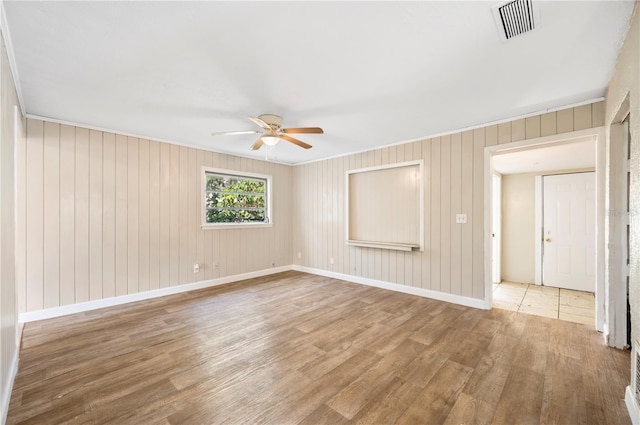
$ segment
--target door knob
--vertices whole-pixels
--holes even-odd
[[[545,242],[551,242],[551,238],[550,237],[546,237],[548,238],[545,238]]]

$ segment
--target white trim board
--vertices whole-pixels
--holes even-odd
[[[209,152],[217,153],[230,156],[271,163],[288,166],[293,166],[297,164],[270,159],[263,159],[259,157],[255,157],[238,153],[233,153],[222,150],[216,150],[191,143],[168,140],[158,137],[126,132],[109,128],[86,124],[55,118],[42,116],[25,112],[24,117],[28,119],[34,119],[52,123],[93,130],[147,140],[179,146],[187,147]]]
[[[547,113],[560,111],[585,105],[597,103],[605,100],[605,97],[598,97],[583,101],[562,106],[540,110],[528,113],[500,119],[488,122],[452,130],[448,130],[441,132],[401,141],[379,146],[372,148],[367,148],[355,151],[317,159],[299,162],[291,164],[295,166],[308,164],[347,156],[360,153],[368,152],[376,150],[415,142],[443,136],[450,135],[501,124],[540,115]]]
[[[29,322],[57,317],[114,306],[170,295],[201,289],[212,287],[248,279],[274,274],[292,270],[291,265],[267,269],[235,275],[197,282],[126,295],[63,306],[31,312],[21,313],[19,317],[20,322]]]
[[[373,279],[334,272],[297,265],[292,265],[293,270],[346,281],[380,288],[389,290],[433,299],[480,309],[491,309],[491,303],[487,304],[485,300],[473,298],[447,293],[382,281]]]
[[[488,303],[492,303],[492,285],[490,273],[491,261],[489,254],[491,247],[490,243],[491,233],[490,225],[491,207],[487,200],[491,195],[492,188],[490,183],[492,168],[492,157],[499,152],[520,151],[543,146],[571,143],[582,139],[591,138],[596,139],[596,179],[597,183],[596,208],[596,289],[595,297],[596,301],[596,329],[601,332],[609,331],[615,333],[617,328],[627,325],[620,322],[612,322],[616,329],[612,329],[612,324],[607,322],[605,315],[605,291],[608,284],[605,279],[605,241],[604,237],[605,223],[605,201],[606,197],[605,176],[607,171],[605,165],[605,144],[606,140],[604,127],[597,127],[588,129],[570,132],[498,145],[489,146],[484,148],[485,205],[485,299]],[[605,341],[608,335],[604,333]]]
[[[633,425],[640,425],[640,408],[636,402],[631,386],[627,386],[625,393],[625,402],[631,421]]]
[[[3,397],[1,401],[2,405],[2,414],[0,422],[1,424],[5,424],[7,418],[12,391],[16,375],[17,375],[19,358],[19,347],[16,347],[13,357],[11,361],[8,379],[4,384],[3,391]]]
[[[0,32],[4,40],[4,43],[7,54],[10,69],[14,86],[18,100],[19,105],[22,115],[24,116],[26,112],[21,87],[19,83],[19,76],[13,49],[9,27],[6,18],[6,13],[4,9],[4,2],[0,0]]]
[[[355,276],[296,265],[285,266],[230,276],[160,289],[150,291],[91,301],[20,314],[19,322],[24,323],[52,318],[119,305],[206,288],[217,286],[248,279],[294,270],[380,288],[424,297],[480,309],[490,309],[492,305],[484,300],[435,291]]]

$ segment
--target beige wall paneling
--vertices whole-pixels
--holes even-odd
[[[338,176],[338,182],[335,188],[335,198],[338,204],[338,215],[336,218],[338,224],[337,229],[337,238],[339,263],[337,271],[343,273],[349,273],[349,250],[345,242],[345,233],[346,231],[344,218],[346,213],[345,208],[345,203],[343,197],[343,188],[345,188],[345,177],[347,169],[348,160],[345,156],[337,158],[338,168],[337,172]],[[387,266],[385,271],[383,268],[383,273],[386,272],[388,276],[388,266],[389,260],[387,254],[386,261]],[[388,158],[388,148],[386,151]],[[297,217],[298,213],[293,215]]]
[[[461,290],[460,294],[469,297],[473,296],[473,236],[475,223],[473,219],[475,214],[473,206],[473,202],[475,189],[473,180],[474,172],[474,148],[473,131],[467,131],[462,134],[462,199],[461,212],[467,214],[467,224],[463,224],[459,225],[462,233],[461,238]]]
[[[296,246],[293,252],[295,264],[411,286],[482,299],[485,293],[484,282],[484,148],[499,143],[509,143],[514,138],[534,138],[556,128],[556,112],[520,120],[422,141],[402,144],[297,166],[293,170],[296,181],[293,185],[295,207],[293,240]],[[336,189],[338,198],[343,204],[345,191],[344,172],[348,170],[383,164],[394,163],[420,158],[425,159],[425,251],[407,253],[394,251],[344,246],[344,211],[340,210],[337,221],[332,220],[334,208],[330,194]],[[329,264],[328,259],[342,248],[342,264]],[[455,213],[467,213],[468,224],[455,224]],[[303,254],[302,259],[297,259],[298,250]]]
[[[75,303],[89,301],[89,286],[90,282],[89,263],[89,179],[89,163],[90,159],[89,130],[82,128],[76,128],[76,149],[75,166],[76,170],[75,181],[76,190],[75,191]]]
[[[424,167],[424,173],[423,177],[424,181],[424,199],[425,203],[424,208],[424,240],[425,248],[421,256],[421,271],[420,286],[424,289],[431,289],[431,254],[432,250],[431,237],[431,188],[432,184],[431,177],[431,139],[426,139],[420,142],[422,145],[421,150]]]
[[[116,149],[115,134],[106,132],[102,136],[102,182],[103,186],[102,191],[103,196],[102,203],[102,294],[104,298],[114,297],[116,294],[116,270],[115,266],[116,250]]]
[[[63,236],[60,240],[60,305],[66,305],[75,304],[75,127],[61,124],[60,129],[60,223],[60,232]]]
[[[160,204],[159,219],[159,275],[159,288],[165,288],[170,286],[171,278],[171,219],[174,206],[171,197],[171,179],[172,175],[171,156],[171,145],[161,142],[159,156],[160,154],[159,174],[160,183],[159,190],[159,200]]]
[[[0,402],[0,415],[4,415],[8,410],[12,382],[17,371],[21,326],[17,321],[18,298],[23,298],[16,292],[24,286],[25,270],[24,258],[25,244],[24,234],[25,230],[25,199],[18,200],[20,195],[15,191],[21,184],[15,180],[17,175],[26,176],[26,170],[22,168],[25,164],[24,134],[25,126],[19,111],[18,99],[3,39],[0,37],[0,180],[0,253]],[[16,154],[24,156],[18,158],[23,165],[16,165]],[[22,218],[15,215],[22,213]],[[18,247],[22,251],[15,251]],[[17,267],[23,269],[18,272]],[[24,224],[19,227],[17,223]],[[44,152],[39,156],[44,157]],[[17,240],[16,236],[23,239]]]
[[[320,230],[319,234],[320,242],[320,250],[315,251],[318,253],[317,261],[318,267],[327,270],[328,268],[328,239],[329,223],[328,219],[329,209],[330,209],[328,195],[330,179],[328,167],[328,160],[320,161],[321,169],[320,189],[318,193],[320,205],[319,212]]]
[[[398,251],[396,254],[396,276],[394,280],[395,283],[403,284],[407,284],[408,280],[406,274],[405,262],[407,257],[404,252]],[[396,145],[396,158],[397,162],[402,162],[406,161],[405,150],[407,148],[407,144]]]
[[[540,114],[535,116],[526,118],[525,127],[525,138],[528,139],[536,138],[541,136],[541,118]]]
[[[189,191],[190,187],[189,176],[189,148],[185,147],[179,147],[179,183],[178,214],[179,260],[179,284],[188,283],[191,274],[189,270],[190,261],[189,256]]]
[[[343,183],[343,175],[344,171],[342,167],[342,160],[332,161],[333,165],[332,176],[333,174],[333,185],[330,190],[332,203],[332,247],[331,257],[335,260],[331,270],[340,270],[342,267],[342,242],[343,238],[341,232],[342,227],[343,205],[342,200],[338,197],[339,192],[338,188],[342,187]]]
[[[19,314],[27,311],[26,304],[26,278],[27,274],[26,243],[27,224],[26,220],[27,210],[27,191],[26,187],[27,175],[27,160],[26,123],[26,119],[23,118],[18,120],[19,127],[18,132],[19,137],[16,149],[16,219],[16,283],[17,310]]]
[[[511,127],[512,123],[510,122],[506,122],[504,123],[498,124],[498,144],[510,143],[512,140]]]
[[[218,232],[209,231],[201,231],[204,247],[204,259],[201,269],[205,280],[213,279],[216,256],[214,253],[213,235]],[[202,161],[202,165],[205,166],[213,167],[212,162],[212,157],[211,152],[203,151],[199,151],[198,159]],[[199,215],[198,218],[198,226],[200,226],[203,218]],[[198,204],[202,206],[202,199],[198,198]],[[197,172],[201,172],[200,167]]]
[[[198,186],[194,203],[198,207],[194,209],[194,215],[193,219],[195,228],[197,232],[196,249],[198,256],[197,261],[200,267],[200,272],[196,276],[196,281],[206,280],[212,278],[207,276],[211,273],[211,260],[212,256],[211,249],[211,242],[207,247],[205,244],[206,235],[211,233],[201,229],[202,215],[202,194],[200,185]],[[195,181],[200,181],[202,167],[206,165],[206,158],[207,152],[203,150],[196,150],[196,164],[193,170]]]
[[[426,242],[423,242],[423,251],[414,251],[410,252],[412,271],[412,286],[423,288],[423,274],[422,270],[425,256]],[[419,160],[423,159],[423,155],[422,151],[423,147],[422,141],[417,141],[412,143],[413,147],[413,151],[412,160]],[[423,216],[421,219],[424,221],[422,230],[423,232],[423,241],[427,241],[424,237],[424,232],[428,225],[426,210],[424,203],[429,198],[423,198]],[[423,164],[423,174],[421,177],[423,184],[423,189],[426,185],[424,173],[424,162]]]
[[[455,215],[462,212],[462,150],[462,137],[461,133],[456,133],[451,136],[450,171],[450,178],[451,208],[449,216],[451,225],[450,228],[450,238],[451,242],[450,256],[451,266],[450,279],[451,283],[450,292],[457,295],[461,295],[461,270],[462,266],[461,261],[462,242],[461,238],[462,234],[462,224],[457,224],[455,220]]]
[[[139,217],[138,222],[138,245],[139,249],[138,288],[139,293],[150,289],[150,278],[149,274],[150,270],[150,170],[149,141],[145,139],[139,139],[139,163],[138,186]]]
[[[139,139],[134,137],[127,137],[127,198],[127,263],[127,293],[131,294],[139,291],[139,184]]]
[[[351,268],[353,269],[353,273],[358,276],[362,276],[362,253],[363,249],[356,247],[350,247],[351,251],[355,254],[351,260]],[[353,160],[350,164],[350,169],[354,169],[363,168],[361,161],[361,154],[358,153],[352,156]],[[314,166],[315,164],[311,163],[310,171],[314,177],[318,174],[315,173]],[[393,271],[392,276],[395,276],[395,271],[396,265],[394,260],[394,264],[391,266]],[[310,240],[314,241],[313,240],[313,235],[311,235]]]
[[[45,121],[44,126],[43,185],[44,207],[43,219],[44,243],[44,270],[43,283],[44,291],[43,298],[44,302],[43,307],[48,308],[58,306],[60,302],[60,198],[59,176],[60,170],[60,125]]]
[[[44,143],[43,138],[44,126],[42,121],[29,119],[27,123],[27,147],[26,151],[27,157],[27,168],[26,183],[27,191],[26,220],[27,225],[26,240],[26,265],[27,311],[44,309],[44,289],[43,282],[44,278],[43,261],[44,229],[43,225],[44,219],[43,180]]]
[[[169,175],[170,187],[169,208],[170,210],[169,225],[170,235],[169,233],[170,247],[169,253],[170,275],[169,286],[175,286],[179,284],[180,274],[179,266],[180,264],[180,229],[179,225],[180,215],[179,211],[180,207],[180,187],[179,183],[180,175],[180,147],[175,145],[170,145],[170,170]]]
[[[484,298],[484,204],[485,200],[484,189],[484,149],[486,141],[486,134],[483,128],[474,130],[473,137],[473,203],[471,220],[473,227],[473,245],[472,254],[473,258],[472,281],[473,279],[471,296],[475,298]]]
[[[562,110],[556,112],[557,130],[557,134],[559,134],[573,131],[574,127],[574,111],[573,107],[568,109]]]
[[[90,130],[89,161],[89,247],[89,299],[94,300],[103,299],[103,201],[104,197],[103,190],[103,133],[95,130]]]
[[[592,119],[592,127],[604,126],[604,101],[600,101],[591,105]]]
[[[187,234],[188,238],[187,251],[187,264],[185,268],[187,271],[187,278],[184,283],[191,283],[199,280],[200,274],[193,273],[193,265],[199,262],[199,254],[197,250],[197,232],[202,231],[198,224],[198,213],[200,209],[199,199],[200,187],[194,183],[199,181],[198,177],[197,162],[197,151],[193,148],[188,148],[187,152],[188,156],[187,173],[187,192],[188,198],[185,210],[187,210],[188,216],[186,217],[188,229]]]
[[[147,291],[158,288],[204,280],[206,273],[193,274],[193,263],[198,262],[211,278],[267,269],[273,265],[291,264],[291,169],[287,166],[212,153],[184,147],[38,120],[29,120],[29,139],[24,148],[24,169],[21,182],[25,188],[23,213],[24,229],[24,268],[28,286],[25,290],[25,312]],[[278,198],[274,227],[269,228],[205,231],[200,228],[200,166],[206,163],[224,168],[272,175],[277,183],[274,196]],[[337,207],[330,199],[322,205],[321,214]],[[336,218],[319,223],[321,227],[336,226]],[[327,248],[335,242],[327,229],[325,240]],[[216,263],[225,268],[222,275]],[[335,183],[327,180],[327,189]]]
[[[431,232],[431,239],[429,247],[430,252],[431,270],[430,289],[437,291],[442,291],[441,267],[442,261],[442,249],[441,240],[443,232],[441,225],[442,186],[441,181],[441,146],[442,144],[441,137],[437,137],[431,140],[431,168],[430,178],[431,184],[431,204],[430,202],[431,220],[430,224]]]
[[[519,119],[511,122],[511,141],[513,142],[523,140],[525,139],[526,130],[525,125],[525,119]]]
[[[592,128],[592,104],[586,104],[574,108],[574,126],[573,131],[581,130],[585,129]]]
[[[490,146],[497,145],[498,143],[498,126],[496,125],[490,125],[492,126],[485,127],[485,140],[486,146]]]
[[[441,136],[441,149],[440,153],[441,157],[440,168],[441,187],[440,202],[440,224],[441,228],[440,251],[440,258],[441,262],[440,273],[440,287],[442,292],[451,293],[451,228],[452,224],[451,197],[451,136]]]
[[[116,229],[115,236],[115,259],[116,295],[120,296],[128,294],[128,167],[128,141],[126,136],[116,135],[115,140],[115,189],[116,193],[115,210]]]
[[[149,212],[148,216],[149,226],[149,290],[159,289],[160,275],[160,209],[165,207],[160,204],[160,184],[161,179],[160,170],[160,143],[153,141],[149,141],[149,184],[148,188],[149,194]]]
[[[557,134],[557,121],[556,112],[551,112],[540,115],[540,123],[541,127],[540,132],[540,136],[543,137]]]
[[[379,277],[377,279],[388,282],[390,278],[389,273],[389,260],[390,262],[389,250],[380,250],[379,257],[380,266]],[[389,146],[384,148],[380,149],[380,157],[379,164],[375,165],[389,165]]]
[[[216,278],[221,276],[221,271],[220,262],[222,251],[225,251],[225,246],[222,241],[222,236],[227,233],[223,231],[219,231],[217,232],[205,232],[207,233],[211,233],[212,247],[212,257],[214,263],[212,267],[214,267],[213,273],[213,277]],[[217,153],[211,153],[210,159],[212,166],[220,166],[221,162],[221,155]]]

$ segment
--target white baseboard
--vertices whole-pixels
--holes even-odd
[[[290,265],[267,269],[209,280],[132,294],[91,301],[20,314],[18,322],[23,323],[52,318],[108,307],[200,289],[221,285],[242,280],[293,270],[347,281],[419,296],[481,309],[491,309],[491,304],[485,300],[478,299],[403,285],[350,275],[296,265]]]
[[[629,387],[627,385],[625,393],[625,402],[630,417],[633,425],[640,425],[640,408],[637,403],[630,385]]]
[[[19,353],[19,346],[17,346],[14,353],[9,369],[8,377],[7,381],[3,383],[2,394],[1,406],[2,408],[2,415],[0,423],[5,424],[8,413],[9,407],[13,386],[18,369]]]
[[[292,270],[292,265],[284,266],[229,276],[208,280],[142,292],[86,302],[19,314],[19,321],[23,323],[52,318],[108,307],[149,299],[216,286],[234,282]]]
[[[312,268],[296,265],[292,265],[293,270],[319,275],[380,288],[410,294],[471,307],[481,309],[491,309],[491,304],[485,300],[473,298],[409,286],[372,279]]]

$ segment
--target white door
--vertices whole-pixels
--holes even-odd
[[[544,285],[590,292],[595,292],[595,172],[568,174],[543,177],[543,274],[542,281]]]
[[[492,233],[492,282],[496,284],[501,282],[501,201],[501,175],[493,173],[492,176]]]

